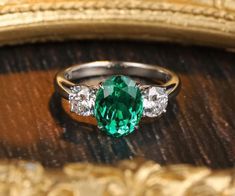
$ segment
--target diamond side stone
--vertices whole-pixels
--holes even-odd
[[[156,117],[160,115],[167,110],[166,109],[166,108],[168,104],[168,96],[165,88],[153,86],[148,86],[150,87],[145,88],[142,90],[143,100],[143,106],[144,108],[143,115],[149,117]]]
[[[94,106],[96,94],[96,90],[90,87],[82,85],[78,85],[71,88],[71,92],[69,95],[70,110],[78,115],[87,116],[93,115],[94,111]]]

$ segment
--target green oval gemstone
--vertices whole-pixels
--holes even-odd
[[[143,110],[143,102],[141,92],[139,88],[137,87],[136,82],[125,76],[112,76],[103,82],[102,87],[98,91],[96,96],[95,107],[95,116],[97,120],[99,128],[104,131],[109,135],[116,137],[124,136],[134,131],[135,127],[139,122],[142,116]]]

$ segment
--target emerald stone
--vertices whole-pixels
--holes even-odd
[[[95,107],[95,116],[97,120],[98,127],[106,133],[115,137],[123,136],[133,132],[136,126],[139,122],[142,116],[143,110],[143,104],[142,95],[140,90],[136,84],[136,82],[132,80],[128,77],[120,75],[116,76],[112,76],[110,77],[102,83],[102,87],[98,91],[96,96]]]

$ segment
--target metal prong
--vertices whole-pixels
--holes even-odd
[[[136,82],[136,86],[141,89],[142,86],[140,82]]]
[[[144,90],[150,87],[150,85],[144,85],[140,83],[137,84],[137,86],[141,89],[139,90]]]
[[[102,126],[98,126],[97,125],[98,129],[102,129]]]
[[[104,83],[100,82],[99,81],[98,87],[104,89],[102,84]]]

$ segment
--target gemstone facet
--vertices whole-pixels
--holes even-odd
[[[94,114],[96,118],[98,123],[98,127],[109,135],[116,137],[124,136],[134,131],[135,128],[140,120],[142,116],[143,110],[143,104],[142,95],[140,90],[135,81],[131,80],[129,77],[123,76],[112,76],[105,80],[102,84],[96,95],[95,105],[95,109]]]
[[[144,108],[143,115],[149,117],[156,117],[160,115],[167,110],[166,109],[166,108],[168,104],[168,95],[165,88],[153,86],[149,86],[143,89],[142,88],[143,100],[143,106]]]
[[[93,115],[96,92],[96,90],[91,88],[91,87],[80,85],[76,86],[71,87],[71,92],[69,95],[70,110],[78,115],[87,116]]]

